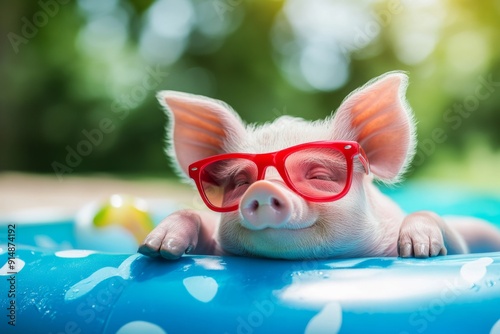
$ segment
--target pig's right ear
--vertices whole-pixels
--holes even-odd
[[[169,117],[169,122],[167,126],[169,146],[166,153],[171,157],[172,161],[177,162],[177,168],[188,176],[188,166],[195,161],[215,155],[231,151],[231,147],[240,143],[246,131],[244,124],[236,113],[228,106],[220,101],[201,96],[172,91],[162,91],[157,94],[158,99]]]
[[[334,140],[352,140],[360,143],[367,155],[371,170],[378,179],[386,183],[397,182],[406,169],[414,154],[416,145],[415,124],[411,110],[405,98],[405,94],[408,81],[406,74],[399,72],[390,72],[373,80],[347,97],[341,105],[335,115],[333,121]]]

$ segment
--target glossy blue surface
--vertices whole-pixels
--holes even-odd
[[[18,258],[25,263],[16,276],[16,327],[8,325],[5,315],[0,325],[1,333],[134,333],[134,325],[150,329],[149,333],[318,333],[321,328],[329,333],[358,333],[362,332],[399,333],[490,333],[494,327],[500,330],[500,253],[440,257],[426,260],[381,258],[296,262],[230,257],[187,256],[176,262],[157,261],[138,255],[101,254],[76,251],[46,252],[23,249],[17,251]],[[2,313],[8,313],[9,302],[6,293],[9,289],[8,275],[3,274],[0,284]],[[6,263],[7,254],[3,252],[0,256],[1,263]]]

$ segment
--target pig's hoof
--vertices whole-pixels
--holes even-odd
[[[151,257],[156,257],[160,256],[163,258],[170,260],[175,260],[180,258],[184,253],[188,253],[192,250],[193,246],[187,244],[186,240],[166,237],[150,236],[139,246],[138,252]]]
[[[446,255],[447,251],[445,247],[442,232],[438,225],[430,221],[416,218],[414,219],[406,219],[401,226],[398,243],[398,252],[400,257],[405,257],[426,258],[441,255]]]
[[[185,210],[174,213],[166,218],[150,233],[139,247],[138,252],[151,257],[161,257],[170,260],[175,260],[180,258],[183,254],[188,253],[195,249],[198,241],[198,235],[201,222],[198,214]]]

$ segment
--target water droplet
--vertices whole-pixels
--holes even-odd
[[[323,279],[327,279],[331,276],[330,275],[326,273],[323,275]]]
[[[480,290],[480,286],[475,284],[472,284],[470,288],[472,291],[477,292]]]
[[[496,282],[492,280],[488,280],[486,283],[486,286],[489,287],[493,287],[496,283]]]

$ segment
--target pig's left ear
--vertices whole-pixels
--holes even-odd
[[[403,72],[390,72],[371,81],[347,97],[340,106],[333,118],[333,138],[339,140],[350,140],[357,141],[365,151],[369,161],[371,170],[376,177],[384,182],[397,182],[406,169],[414,154],[416,142],[415,129],[415,124],[411,110],[406,101],[405,96],[408,78]]]
[[[184,176],[189,175],[188,166],[194,162],[218,154],[233,151],[233,147],[242,141],[246,132],[244,124],[236,113],[227,105],[223,102],[202,96],[172,91],[162,91],[157,94],[157,98],[165,109],[170,121],[167,127],[169,145],[167,152],[179,173]]]

